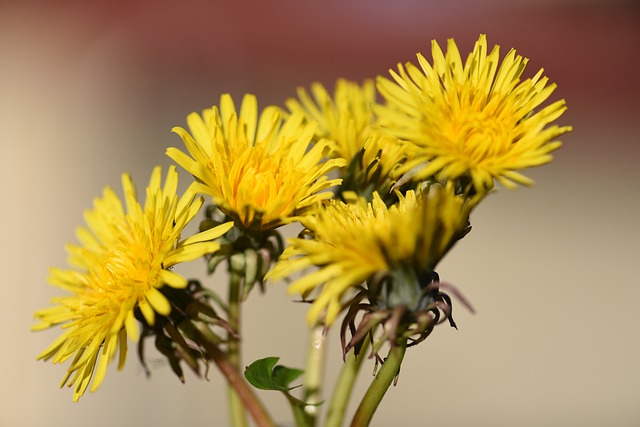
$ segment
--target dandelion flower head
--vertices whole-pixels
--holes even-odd
[[[317,121],[316,137],[329,139],[335,143],[335,156],[342,158],[347,162],[343,174],[344,181],[340,191],[351,191],[370,200],[373,191],[387,194],[392,183],[397,177],[393,173],[396,168],[405,161],[406,151],[398,139],[388,134],[383,135],[377,129],[377,121],[373,107],[376,103],[376,90],[373,80],[366,80],[361,84],[343,79],[338,79],[332,96],[321,83],[312,83],[309,94],[304,88],[298,88],[298,99],[288,99],[286,105],[292,113],[302,112],[308,121]]]
[[[561,146],[557,137],[571,130],[569,126],[550,125],[566,111],[564,99],[540,108],[556,88],[556,84],[549,84],[541,69],[531,78],[521,79],[528,60],[512,50],[500,61],[498,45],[488,52],[486,37],[482,34],[464,63],[454,41],[449,39],[445,54],[436,42],[432,42],[432,64],[421,54],[417,55],[419,68],[410,62],[403,66],[399,64],[397,72],[391,70],[392,80],[382,77],[378,77],[378,89],[388,104],[376,108],[381,122],[394,135],[416,145],[410,160],[402,168],[404,172],[411,171],[417,181],[435,175],[440,179],[469,178],[476,191],[484,191],[493,187],[494,179],[510,189],[519,184],[530,185],[533,181],[517,171],[552,161],[551,153]]]
[[[317,122],[316,134],[318,138],[325,138],[336,142],[335,154],[349,161],[354,158],[364,145],[375,121],[373,110],[373,105],[376,101],[376,90],[373,80],[365,80],[362,85],[345,79],[338,79],[336,82],[333,97],[321,83],[316,82],[311,85],[310,94],[303,87],[297,88],[298,99],[291,98],[287,100],[286,105],[292,113],[302,112],[308,120]]]
[[[356,203],[345,203],[332,200],[314,215],[304,219],[303,223],[313,237],[309,239],[300,238],[292,239],[280,260],[268,276],[271,280],[281,278],[313,266],[317,269],[293,281],[288,289],[290,293],[298,293],[306,298],[316,290],[317,294],[308,315],[308,321],[315,324],[326,310],[324,321],[330,326],[344,306],[343,296],[350,290],[361,284],[376,273],[391,272],[398,269],[411,269],[417,272],[432,271],[467,226],[471,205],[461,197],[455,195],[452,188],[448,187],[427,195],[409,190],[395,206],[387,207],[378,194],[374,194],[372,202],[368,203],[361,199]]]
[[[192,260],[217,250],[220,244],[211,241],[232,228],[232,221],[181,241],[181,232],[204,203],[190,188],[180,199],[176,194],[178,179],[175,167],[169,168],[164,185],[161,187],[161,170],[158,166],[153,172],[146,193],[146,200],[143,207],[138,201],[134,184],[128,173],[123,175],[124,204],[112,189],[107,187],[102,197],[95,199],[93,209],[85,212],[86,227],[79,227],[76,233],[81,245],[68,245],[69,263],[73,268],[68,270],[53,268],[49,278],[50,283],[66,291],[69,295],[53,299],[54,306],[34,313],[41,322],[32,328],[39,331],[56,325],[63,325],[64,333],[37,357],[60,364],[74,356],[61,385],[74,386],[74,402],[79,399],[91,383],[90,391],[95,391],[103,381],[108,365],[119,349],[119,368],[123,368],[127,349],[127,337],[137,341],[139,332],[134,312],[138,311],[149,325],[153,325],[157,316],[167,316],[171,310],[171,304],[161,291],[162,286],[185,288],[188,280],[170,269],[176,264]]]
[[[340,179],[328,179],[326,173],[345,164],[341,159],[331,159],[324,161],[333,148],[329,141],[322,140],[310,146],[314,133],[314,124],[305,122],[303,114],[293,114],[284,118],[282,112],[276,107],[267,107],[259,115],[255,95],[245,95],[238,113],[230,95],[226,94],[221,97],[220,105],[204,111],[201,115],[192,112],[186,120],[191,133],[180,127],[172,129],[183,139],[190,156],[175,148],[168,148],[167,154],[197,179],[197,191],[211,196],[218,207],[246,229],[270,230],[293,220],[321,200],[331,197],[331,193],[322,191],[340,183]]]

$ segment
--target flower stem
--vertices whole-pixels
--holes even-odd
[[[243,269],[238,267],[238,262],[232,258],[229,265],[230,280],[229,285],[228,322],[233,331],[235,331],[237,335],[229,333],[227,346],[228,350],[228,361],[236,373],[239,372],[241,361],[241,348],[238,336],[240,334],[241,322],[241,299],[244,276]],[[228,385],[229,410],[231,421],[231,425],[235,427],[248,427],[248,423],[244,408],[240,397],[234,388],[232,383],[229,380]]]
[[[365,427],[369,425],[378,406],[393,380],[399,372],[400,366],[406,350],[406,342],[401,344],[392,346],[387,357],[380,370],[373,380],[362,400],[352,420],[351,427]]]
[[[309,427],[315,426],[318,413],[318,406],[314,404],[320,403],[321,397],[321,391],[323,379],[325,352],[325,328],[323,324],[318,324],[311,330],[307,355],[303,388],[304,395],[303,400],[311,405],[304,406],[304,410]]]
[[[247,409],[258,427],[275,427],[275,423],[273,422],[263,406],[239,372],[236,366],[230,361],[229,357],[214,344],[205,338],[198,340],[203,344],[207,352],[220,371],[225,377],[230,388],[234,391],[234,395],[238,398],[241,410],[243,405]],[[241,414],[246,421],[244,410]]]
[[[355,354],[355,350],[350,351],[346,361],[341,370],[337,381],[335,385],[324,426],[327,427],[341,427],[352,391],[363,360],[366,359],[366,354],[368,350],[369,340],[365,339],[356,358]]]
[[[290,395],[287,394],[286,396],[290,403],[294,417],[296,427],[310,427],[314,426],[315,420],[315,416],[311,415],[305,411],[304,406],[300,405],[300,402],[298,401]]]

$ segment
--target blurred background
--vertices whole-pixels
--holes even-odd
[[[3,189],[0,222],[5,245],[0,246],[3,297],[0,405],[0,426],[223,426],[228,425],[224,384],[214,369],[206,382],[188,374],[186,384],[181,384],[157,354],[151,354],[153,375],[147,380],[132,350],[123,373],[112,367],[99,391],[72,404],[72,390],[57,388],[67,366],[35,361],[35,356],[59,335],[58,330],[30,334],[33,313],[59,292],[45,284],[49,266],[65,266],[65,243],[74,241],[74,229],[82,223],[82,213],[107,184],[120,190],[120,173],[129,171],[143,187],[154,165],[170,165],[164,149],[183,144],[170,128],[184,125],[186,114],[212,106],[225,91],[239,99],[245,92],[255,93],[262,106],[295,96],[295,88],[318,80],[331,87],[338,76],[358,81],[385,73],[399,62],[413,61],[418,51],[429,57],[430,41],[455,38],[464,57],[480,33],[487,33],[490,45],[500,44],[503,55],[512,47],[530,59],[527,76],[541,68],[559,86],[552,99],[566,98],[569,110],[558,122],[575,126],[552,164],[528,172],[537,185],[512,191],[500,190],[473,213],[473,230],[440,265],[440,276],[457,285],[476,308],[475,316],[456,307],[457,331],[441,325],[427,341],[408,351],[398,385],[390,390],[374,419],[373,426],[636,426],[640,425],[640,283],[638,274],[640,118],[640,8],[638,3],[609,0],[450,1],[298,0],[232,2],[195,0],[177,2],[125,1],[0,1],[0,175]],[[271,285],[266,295],[253,294],[245,307],[245,361],[275,355],[286,365],[303,367],[306,341],[305,306],[290,303],[282,283]],[[341,362],[338,337],[331,334],[328,353],[327,383],[330,387]],[[289,411],[280,395],[261,392],[282,426],[291,425]],[[204,266],[196,262],[181,272],[202,278],[214,288],[224,286],[224,275],[205,279]],[[364,367],[356,396],[368,385],[373,364]]]

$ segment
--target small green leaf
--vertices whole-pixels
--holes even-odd
[[[289,368],[281,365],[275,366],[279,359],[278,357],[269,357],[257,360],[248,366],[245,370],[244,374],[246,379],[256,388],[264,390],[274,390],[286,393],[297,386],[290,387],[289,384],[300,376],[304,372],[299,369]]]

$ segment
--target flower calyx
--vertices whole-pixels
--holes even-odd
[[[216,240],[222,246],[219,251],[206,257],[209,274],[212,274],[220,263],[227,261],[230,273],[240,277],[242,287],[240,297],[242,301],[246,300],[255,285],[259,285],[260,290],[264,291],[265,276],[273,264],[284,250],[284,242],[279,232],[275,229],[264,230],[259,228],[253,228],[247,229],[239,226],[233,228],[223,236]],[[201,231],[214,227],[231,219],[214,205],[208,205],[206,211],[206,218],[200,224]]]
[[[145,359],[144,346],[145,338],[155,337],[154,343],[159,352],[166,358],[172,370],[183,384],[186,380],[180,363],[184,362],[198,377],[207,376],[210,357],[207,350],[211,346],[221,346],[225,341],[215,330],[220,329],[235,335],[235,333],[226,321],[219,316],[211,304],[211,300],[220,301],[218,297],[195,280],[190,280],[186,288],[182,289],[164,287],[160,290],[170,302],[172,309],[168,316],[158,316],[153,326],[148,324],[140,312],[134,313],[142,325],[141,339],[138,343],[138,355],[146,374],[150,376],[150,370]],[[204,364],[204,375],[201,371]]]
[[[341,327],[340,335],[344,359],[351,348],[358,355],[364,339],[370,339],[372,346],[369,357],[375,357],[378,363],[384,362],[379,355],[380,348],[387,342],[391,347],[398,345],[414,346],[425,340],[431,333],[436,325],[448,321],[450,326],[458,329],[452,315],[452,298],[440,288],[449,290],[473,313],[474,309],[452,284],[440,283],[438,274],[434,271],[425,272],[418,276],[413,270],[405,269],[384,273],[379,273],[370,278],[349,303]],[[347,341],[347,330],[351,335]],[[378,328],[382,331],[379,335]]]

